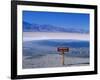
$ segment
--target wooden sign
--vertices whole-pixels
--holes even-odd
[[[61,52],[62,57],[61,60],[63,66],[64,64],[64,52],[69,52],[69,48],[57,48],[57,51],[60,52]]]
[[[69,48],[58,48],[57,50],[60,52],[69,52]]]

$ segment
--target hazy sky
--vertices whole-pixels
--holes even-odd
[[[73,28],[80,29],[78,28],[83,29],[89,30],[89,14],[75,13],[70,13],[56,12],[43,12],[29,11],[23,11],[23,21],[25,21],[29,23],[34,23],[42,25],[43,24],[48,24],[53,25],[59,27],[61,27]]]

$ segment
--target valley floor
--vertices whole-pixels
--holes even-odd
[[[89,36],[91,36],[89,34],[75,33],[69,33],[66,32],[64,33],[65,32],[61,33],[54,32],[56,33],[52,32],[23,32],[23,40],[26,41],[38,40],[47,39],[68,39],[81,40],[87,40],[85,41],[89,40]]]
[[[65,67],[72,66],[84,66],[89,65],[89,58],[85,58],[75,57],[69,57],[65,56],[64,60],[65,59],[64,65],[62,65],[61,60],[62,55],[56,54],[47,54],[47,55],[36,58],[33,58],[29,56],[23,56],[23,69],[30,68],[42,68],[55,67],[62,67],[67,66]]]

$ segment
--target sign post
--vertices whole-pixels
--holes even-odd
[[[59,53],[60,51],[61,53],[62,57],[61,60],[63,66],[64,64],[64,55],[65,53],[63,52],[69,52],[69,48],[59,48],[57,49]]]

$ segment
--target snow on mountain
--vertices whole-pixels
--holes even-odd
[[[27,22],[23,21],[23,31],[26,32],[64,32],[77,33],[89,33],[89,31],[84,29],[76,29],[74,28],[75,29],[71,28],[66,28],[68,27],[65,28],[51,25],[47,24],[42,25],[38,24],[31,24]]]

